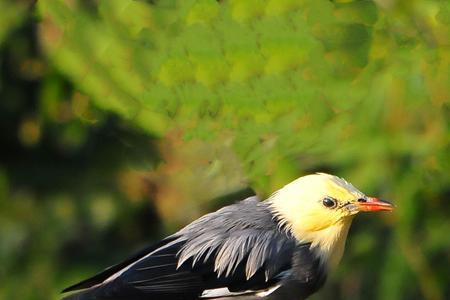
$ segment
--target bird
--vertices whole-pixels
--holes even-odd
[[[200,217],[177,232],[148,247],[126,260],[110,267],[92,277],[64,289],[63,293],[72,292],[62,300],[205,300],[304,300],[323,286],[329,273],[335,269],[343,254],[347,236],[353,217],[360,212],[393,211],[393,203],[373,197],[368,197],[343,178],[324,173],[314,173],[299,178],[286,185],[262,201],[255,195]]]

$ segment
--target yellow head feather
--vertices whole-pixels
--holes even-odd
[[[343,208],[345,204],[352,203],[366,196],[349,183],[343,179],[332,175],[321,173],[301,177],[285,186],[271,196],[270,201],[274,212],[286,228],[301,242],[310,242],[312,247],[316,248],[323,261],[332,266],[336,265],[340,259],[344,249],[346,237],[355,211]],[[336,207],[331,208],[324,206],[323,201],[324,198],[329,198],[336,202]]]

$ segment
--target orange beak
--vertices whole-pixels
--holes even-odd
[[[394,208],[393,204],[384,200],[372,197],[368,197],[367,199],[362,199],[358,200],[357,204],[359,211],[367,212],[386,211],[392,211]]]

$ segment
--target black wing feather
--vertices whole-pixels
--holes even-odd
[[[105,289],[105,294],[114,296],[95,299],[124,299],[142,294],[142,299],[149,296],[156,299],[197,299],[204,290],[226,287],[231,291],[258,290],[268,288],[280,280],[279,274],[291,268],[292,256],[297,244],[296,240],[286,232],[280,229],[267,204],[258,201],[256,197],[252,197],[202,217],[160,243],[146,249],[127,261],[114,266],[91,278],[66,289],[68,291],[98,285],[116,273],[120,272],[114,279],[103,283],[94,290]]]
[[[165,239],[158,243],[152,245],[143,249],[131,257],[122,262],[107,268],[103,271],[91,277],[73,285],[66,288],[62,291],[63,293],[82,289],[86,289],[99,284],[103,283],[105,280],[126,267],[136,261],[140,259],[146,255],[161,247],[175,239],[170,237]]]

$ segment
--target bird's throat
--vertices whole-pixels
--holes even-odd
[[[352,218],[346,218],[331,226],[317,231],[308,232],[304,232],[297,236],[296,237],[299,241],[311,243],[311,247],[320,259],[321,261],[330,271],[335,269],[340,261],[344,252],[347,235],[351,224]]]

